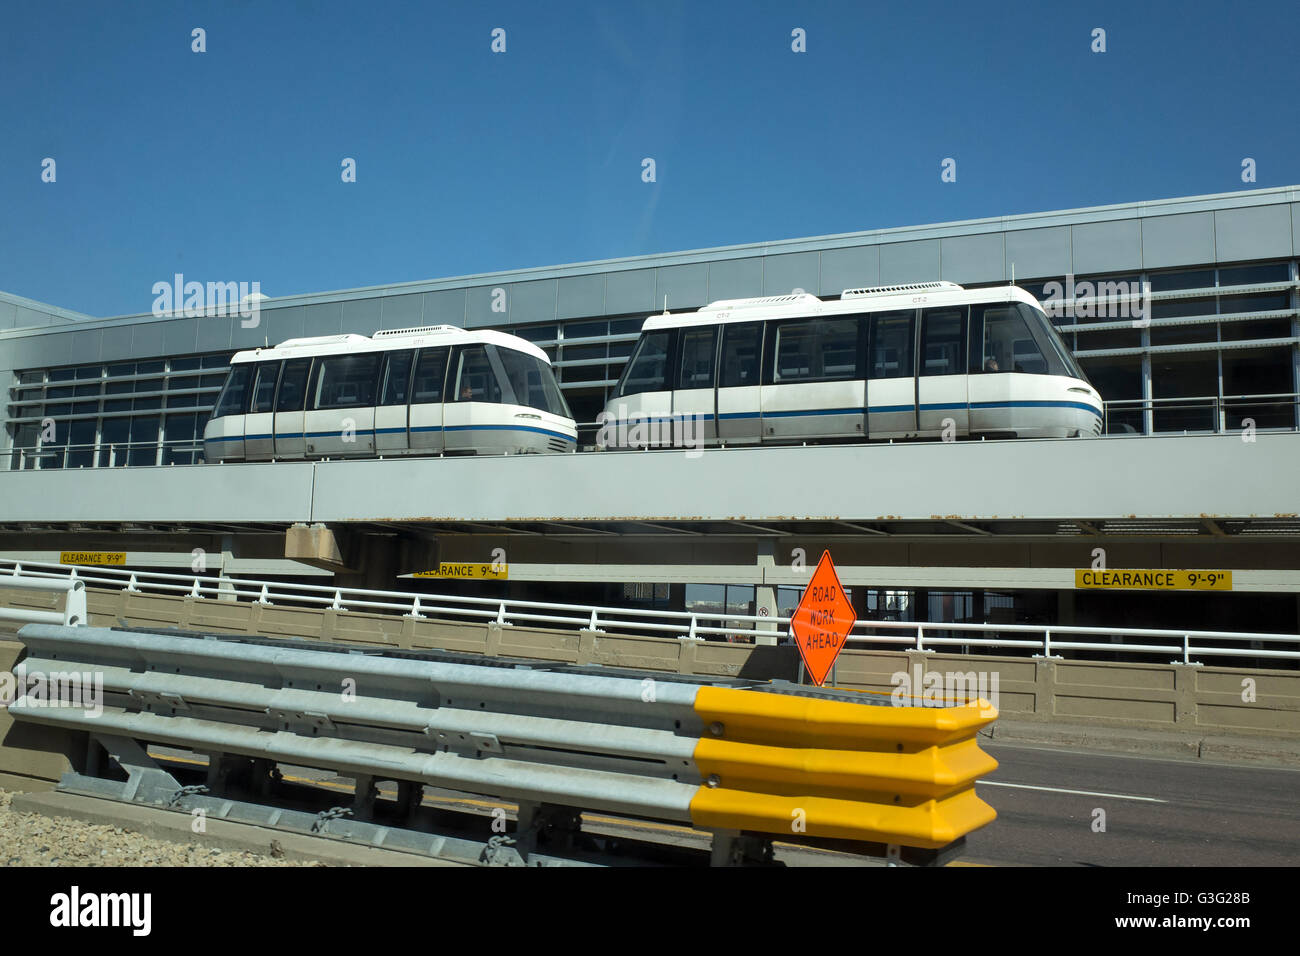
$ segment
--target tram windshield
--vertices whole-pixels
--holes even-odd
[[[212,418],[241,414],[245,413],[248,386],[254,366],[246,363],[236,365],[232,367],[216,403]]]
[[[1042,311],[1023,303],[1009,302],[973,307],[973,312],[982,314],[982,372],[1014,372],[1065,376],[1087,380],[1085,375]]]
[[[457,400],[522,405],[568,418],[572,415],[554,377],[552,368],[541,359],[512,349],[486,344],[466,346],[463,350],[460,366],[452,394]]]

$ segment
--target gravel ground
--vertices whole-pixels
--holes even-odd
[[[307,866],[324,864],[287,860],[241,851],[206,848],[201,843],[181,844],[149,837],[125,828],[90,824],[72,820],[16,811],[11,806],[13,794],[0,789],[0,868],[11,866],[192,866],[215,867]]]

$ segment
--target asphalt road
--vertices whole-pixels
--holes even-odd
[[[999,760],[999,769],[977,784],[977,792],[999,812],[997,821],[971,835],[956,865],[1154,867],[1294,866],[1300,863],[1300,770],[1078,751],[1037,746],[997,744],[981,741],[981,746]],[[663,823],[635,822],[593,814],[587,815],[587,829],[616,836],[638,835],[680,846],[708,847],[709,834]],[[880,866],[884,861],[807,848],[778,845],[777,858],[792,866]],[[425,802],[485,814],[497,801],[429,788]],[[323,771],[293,769],[297,781],[350,794],[352,781]]]
[[[1207,761],[1112,755],[1036,747],[980,744],[999,761],[1000,768],[977,786],[977,792],[999,812],[995,823],[970,835],[963,861],[1000,865],[1071,866],[1293,866],[1300,862],[1300,770],[1214,764]],[[1095,810],[1104,811],[1104,833],[1093,830],[1102,820]]]

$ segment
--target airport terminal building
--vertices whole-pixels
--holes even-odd
[[[1106,403],[1104,430],[1108,435],[1226,434],[1252,426],[1261,433],[1297,431],[1300,366],[1300,185],[798,239],[265,299],[255,325],[238,317],[133,315],[100,319],[0,292],[0,375],[9,387],[0,469],[31,471],[185,465],[202,461],[202,433],[235,351],[301,337],[439,325],[501,329],[530,340],[548,353],[579,426],[579,447],[592,444],[596,421],[649,313],[694,309],[719,300],[803,292],[834,300],[845,289],[944,280],[970,287],[1015,284],[1058,306],[1048,313]],[[883,589],[870,600],[922,619],[987,619],[994,607],[1015,608],[1013,618],[1057,615],[1032,594],[996,598],[996,588],[960,586],[950,591],[928,588]],[[679,607],[694,603],[754,608],[757,585],[742,578],[729,585],[700,572],[665,581],[592,585],[596,597]],[[1288,585],[1262,622],[1295,627],[1297,603]],[[11,554],[47,552],[75,541],[68,536],[36,549],[17,547],[19,527],[10,527],[1,549]],[[784,587],[774,603],[783,612],[798,590]],[[312,572],[263,562],[260,570],[288,574]]]

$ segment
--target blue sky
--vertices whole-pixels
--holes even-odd
[[[96,315],[146,312],[159,280],[256,281],[273,296],[776,239],[1300,183],[1300,125],[1295,121],[1296,3],[884,4],[857,2],[676,3],[298,2],[8,2],[0,25],[0,290]],[[357,182],[340,181],[344,156],[357,160]],[[956,159],[957,182],[940,182],[941,161]],[[1257,161],[1256,183],[1241,182],[1242,158]],[[1090,52],[1094,27],[1106,29],[1106,53]],[[206,53],[190,51],[194,27],[206,29]],[[495,27],[506,29],[506,53],[489,50]],[[57,182],[41,182],[43,158],[55,158]],[[807,53],[790,50],[795,27],[806,30]],[[656,183],[640,178],[645,156],[656,159]]]

